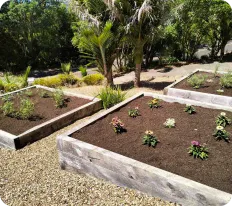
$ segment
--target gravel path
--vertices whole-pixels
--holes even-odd
[[[72,125],[57,132],[41,140],[18,151],[13,151],[5,149],[0,149],[0,155],[1,159],[0,164],[0,197],[8,206],[42,206],[65,205],[102,205],[100,206],[109,205],[126,205],[167,206],[176,204],[165,202],[157,198],[153,198],[132,190],[118,187],[110,183],[91,177],[66,172],[59,169],[58,156],[56,149],[56,144],[55,140],[57,135],[78,124],[81,120]]]

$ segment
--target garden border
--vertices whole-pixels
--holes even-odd
[[[215,104],[220,105],[222,105],[232,107],[232,97],[214,94],[206,93],[195,91],[186,90],[182,89],[175,88],[173,87],[182,81],[199,72],[204,72],[213,73],[213,71],[209,70],[200,69],[196,69],[196,70],[186,75],[170,85],[164,88],[164,94],[170,96],[178,97],[180,98],[189,99],[202,102]],[[219,71],[217,72],[220,74],[225,74],[229,72]]]
[[[148,96],[161,99],[168,102],[177,102],[183,104],[190,104],[207,108],[217,109],[221,110],[232,111],[232,108],[213,104],[207,104],[196,101],[146,92],[142,92],[105,111],[104,111],[64,133],[57,137],[57,145],[61,169],[72,171],[83,174],[92,175],[96,177],[110,181],[120,186],[132,188],[147,194],[161,198],[165,200],[179,203],[184,205],[199,206],[199,205],[206,206],[213,205],[222,206],[229,202],[232,197],[232,194],[227,193],[194,181],[172,173],[146,164],[113,152],[73,138],[69,136],[84,127],[93,123],[138,98],[144,96]]]
[[[76,94],[64,91],[64,94],[70,96],[91,100],[92,101],[88,103],[72,110],[52,119],[45,122],[30,129],[19,135],[14,135],[4,131],[0,129],[0,147],[8,148],[13,149],[19,149],[27,145],[43,138],[64,127],[69,125],[77,120],[93,114],[101,109],[102,109],[102,102],[100,99],[80,94]],[[0,98],[6,95],[17,93],[28,89],[35,88],[39,88],[47,90],[53,92],[55,91],[55,89],[39,85],[36,85],[28,87],[22,89],[0,95]]]

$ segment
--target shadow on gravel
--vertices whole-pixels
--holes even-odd
[[[143,87],[153,89],[159,91],[163,90],[164,88],[173,83],[174,82],[153,82],[145,81],[141,81],[141,86],[139,87]],[[120,86],[123,91],[130,89],[134,87],[134,82],[132,81],[129,82],[117,85],[118,86]]]

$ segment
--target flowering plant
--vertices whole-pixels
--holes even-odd
[[[225,112],[221,112],[219,116],[218,114],[218,118],[217,116],[216,121],[217,126],[221,126],[226,127],[226,125],[230,125],[231,124],[231,120],[227,117]]]
[[[165,124],[164,122],[165,127],[170,128],[174,128],[176,123],[174,118],[168,118],[165,122]]]
[[[143,144],[146,145],[150,146],[155,147],[159,141],[156,137],[156,136],[153,135],[153,131],[149,130],[147,130],[146,132],[145,130],[145,135],[143,137]]]
[[[160,102],[161,100],[157,98],[154,98],[154,99],[148,102],[148,104],[151,109],[155,108],[159,108],[160,106]]]
[[[113,128],[115,132],[115,133],[119,134],[117,133],[122,133],[125,129],[124,128],[124,124],[118,117],[114,117],[111,122],[110,124],[114,125],[113,126]]]
[[[187,152],[195,158],[201,158],[203,160],[208,158],[208,148],[205,147],[205,145],[201,145],[198,141],[193,141],[192,140],[191,145],[189,148],[189,152]]]
[[[196,109],[191,105],[189,105],[187,104],[184,110],[186,112],[190,114],[192,114],[196,112]]]
[[[217,126],[214,134],[213,135],[216,139],[217,140],[222,140],[223,139],[227,142],[229,142],[229,133],[224,129],[225,128],[221,126]]]
[[[129,116],[134,118],[138,116],[139,116],[139,107],[135,107],[134,109],[129,109],[128,114]]]

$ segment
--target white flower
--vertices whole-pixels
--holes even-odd
[[[171,128],[175,127],[175,125],[176,123],[174,118],[169,118],[165,121],[164,125],[169,128]]]
[[[153,133],[153,131],[149,130],[145,131],[145,134],[148,135],[152,135]]]
[[[189,104],[186,104],[186,107],[191,107],[193,105]]]
[[[207,82],[210,83],[214,81],[212,79],[208,79]]]
[[[220,126],[217,126],[216,129],[221,131],[224,130],[224,127]]]
[[[226,116],[226,113],[225,112],[221,112],[220,115],[222,116]]]

